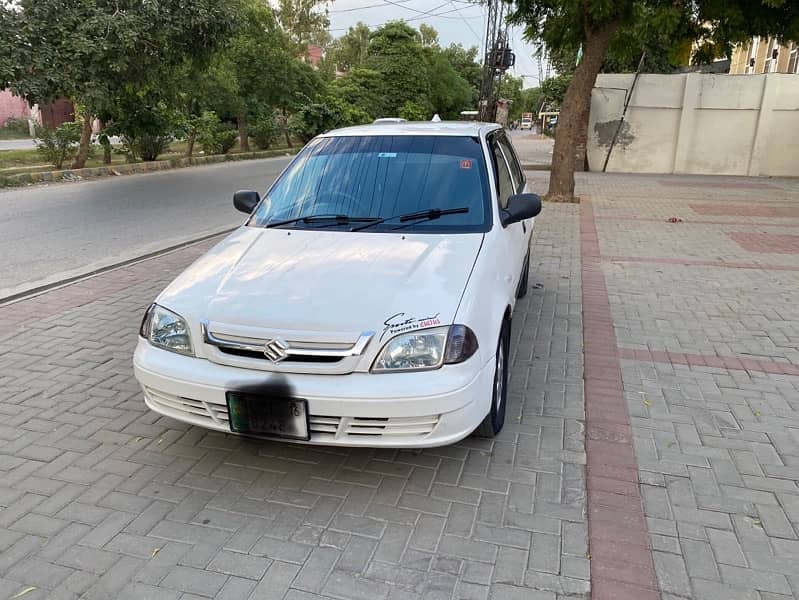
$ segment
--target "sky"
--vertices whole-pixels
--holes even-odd
[[[438,30],[440,45],[447,46],[451,43],[461,43],[466,47],[477,46],[481,49],[478,56],[482,56],[485,33],[485,21],[486,7],[466,0],[334,0],[330,6],[329,13],[331,33],[332,37],[339,37],[360,20],[373,28],[391,20],[404,19],[412,26],[417,27],[423,22]],[[516,56],[516,66],[509,72],[515,76],[524,76],[524,88],[538,86],[539,71],[538,62],[534,55],[536,47],[522,39],[522,32],[520,26],[509,30],[512,48]]]

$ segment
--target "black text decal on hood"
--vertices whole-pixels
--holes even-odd
[[[406,332],[424,328],[436,326],[441,324],[439,317],[440,313],[436,313],[435,315],[421,318],[409,317],[403,311],[388,318],[384,321],[384,326],[380,339],[381,342],[387,334],[391,336]]]

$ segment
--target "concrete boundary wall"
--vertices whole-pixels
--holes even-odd
[[[794,74],[728,75],[691,73],[666,75],[644,74],[639,77],[608,165],[608,171],[619,172],[744,175],[757,176],[799,176],[799,76]],[[600,74],[592,94],[587,151],[590,170],[601,171],[633,80],[634,74]]]

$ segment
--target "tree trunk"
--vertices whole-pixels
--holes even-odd
[[[86,112],[83,117],[82,131],[79,144],[78,151],[71,166],[72,169],[80,169],[84,167],[88,157],[91,142],[92,126],[92,115],[88,112]]]
[[[245,112],[239,114],[237,121],[238,125],[240,148],[240,152],[249,152],[250,150],[249,146],[247,116]]]
[[[103,163],[106,165],[110,165],[112,162],[112,153],[111,146],[110,142],[103,145]]]
[[[292,148],[292,144],[288,124],[288,117],[286,109],[284,107],[283,112],[283,116],[282,123],[286,144],[288,148]]]
[[[187,141],[187,147],[185,155],[186,158],[190,158],[193,156],[193,152],[196,138],[196,131],[191,131],[188,136]]]
[[[591,92],[604,59],[610,41],[618,28],[618,22],[611,22],[596,28],[586,27],[586,37],[582,59],[575,70],[561,107],[556,130],[547,200],[562,202],[574,202],[574,180],[575,158],[581,138],[585,142],[590,104]]]
[[[590,114],[590,99],[576,120],[578,124],[578,128],[572,154],[574,169],[578,173],[586,170],[586,159],[587,145],[588,125]]]

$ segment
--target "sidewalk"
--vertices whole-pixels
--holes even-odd
[[[449,447],[413,452],[308,448],[236,438],[190,427],[146,411],[132,374],[131,357],[142,312],[160,289],[213,242],[206,242],[0,308],[0,598],[34,587],[24,598],[195,598],[539,600],[610,599],[775,600],[799,597],[799,290],[799,180],[578,174],[579,204],[546,204],[534,232],[529,293],[514,313],[511,388],[506,427],[494,442],[471,438]],[[545,191],[547,172],[527,172],[534,190]]]

